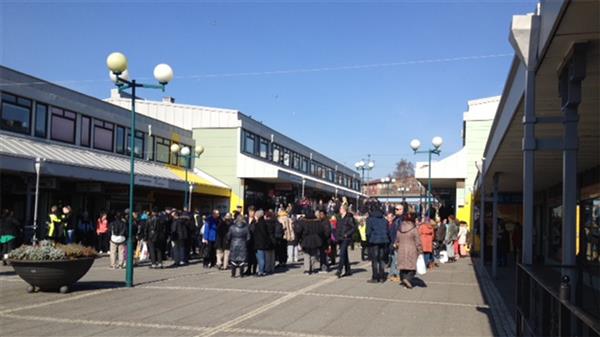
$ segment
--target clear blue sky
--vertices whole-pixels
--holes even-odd
[[[370,153],[377,164],[372,176],[378,177],[393,172],[395,162],[404,157],[414,162],[427,159],[411,153],[408,144],[416,136],[427,145],[435,134],[444,137],[442,158],[461,148],[462,113],[466,110],[467,100],[501,94],[508,72],[513,51],[508,42],[508,33],[512,15],[530,12],[535,9],[535,1],[402,1],[191,1],[62,1],[0,1],[1,64],[100,98],[107,98],[112,87],[105,64],[106,55],[115,50],[127,54],[132,77],[151,79],[154,64],[165,62],[174,68],[176,79],[168,86],[167,94],[176,98],[176,102],[237,109],[305,144],[349,166]],[[486,55],[505,55],[477,59],[416,63],[410,61],[437,60]],[[160,99],[160,92],[144,91],[142,97]],[[315,69],[319,71],[269,72]],[[343,67],[379,64],[375,67]]]

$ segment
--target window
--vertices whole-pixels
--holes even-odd
[[[94,148],[106,151],[113,152],[113,147],[114,126],[112,123],[106,122],[99,120],[94,120]]]
[[[255,154],[256,150],[255,149],[255,135],[246,131],[244,133],[244,152],[251,154]]]
[[[36,103],[35,127],[34,136],[42,138],[46,138],[47,134],[47,120],[48,106],[43,104]]]
[[[312,161],[310,164],[310,173],[312,176],[316,176],[316,166]]]
[[[294,153],[293,155],[292,166],[295,170],[300,170],[300,156],[298,154]]]
[[[148,160],[154,160],[155,144],[155,137],[153,136],[149,136],[148,138],[149,142],[148,147]]]
[[[144,147],[144,133],[141,131],[137,131],[135,132],[134,147],[134,151],[135,157],[137,157],[143,159]],[[128,134],[126,146],[125,146],[127,150],[125,154],[130,155],[131,146],[130,145],[131,138],[131,134],[130,130],[128,130]]]
[[[156,137],[155,154],[155,160],[159,162],[165,163],[169,163],[170,155],[170,141],[166,139],[160,137]]]
[[[302,157],[301,171],[306,173],[308,170],[308,159],[306,157]]]
[[[54,107],[51,107],[51,139],[68,143],[75,144],[75,136],[76,114],[73,112]]]
[[[89,117],[83,116],[81,118],[80,142],[81,146],[91,147],[90,146],[90,139],[91,133],[90,135],[91,125],[91,120]]]
[[[332,182],[334,181],[334,177],[333,170],[329,168],[327,170],[327,180]]]
[[[32,101],[28,99],[22,98],[12,95],[6,93],[2,93],[0,114],[1,120],[0,128],[10,131],[26,134],[30,134],[30,123],[31,117]]]
[[[121,126],[117,126],[116,135],[116,152],[121,154],[125,154],[125,128]]]
[[[284,165],[289,167],[290,165],[290,151],[286,149],[283,149],[283,163]]]
[[[281,148],[279,145],[275,144],[273,144],[272,147],[273,148],[272,153],[272,161],[278,163],[280,163],[281,159]]]
[[[259,156],[263,158],[267,158],[268,154],[268,142],[266,139],[262,138],[260,139],[259,150]]]

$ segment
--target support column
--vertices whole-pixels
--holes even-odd
[[[562,204],[563,208],[562,227],[562,265],[566,267],[562,271],[562,275],[570,277],[571,291],[571,301],[574,302],[576,293],[575,288],[577,284],[574,268],[576,264],[576,242],[577,178],[578,126],[578,107],[581,101],[581,82],[585,76],[585,43],[573,45],[570,58],[560,73],[559,86],[559,91],[561,98],[561,110],[563,114],[563,165]]]
[[[492,243],[493,241],[492,250],[492,274],[493,278],[497,278],[498,250],[498,212],[497,208],[498,202],[498,187],[499,173],[495,173],[493,177],[493,196],[492,219]]]
[[[32,218],[33,214],[33,190],[35,187],[34,183],[31,179],[27,178],[26,183],[26,192],[25,196],[26,200],[25,207],[25,222],[24,224],[25,228],[30,228],[32,236],[33,234],[33,222]],[[26,236],[25,240],[29,240],[28,234]],[[29,234],[29,230],[26,230],[25,233]]]
[[[481,176],[480,199],[480,219],[479,217],[480,223],[480,255],[481,263],[482,267],[485,266],[485,249],[486,245],[485,220],[485,178],[483,174]]]
[[[523,142],[522,146],[523,154],[523,208],[522,259],[522,263],[530,266],[533,262],[533,239],[534,217],[535,156],[536,143],[535,138],[535,125],[536,121],[535,110],[535,71],[529,69],[526,74],[525,108],[523,122]]]

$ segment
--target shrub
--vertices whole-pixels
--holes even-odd
[[[8,255],[9,259],[19,260],[42,261],[51,261],[80,258],[85,257],[96,257],[97,255],[96,251],[91,247],[87,247],[77,244],[71,244],[65,245],[59,244],[55,244],[50,241],[42,241],[37,245],[24,245],[11,251]]]

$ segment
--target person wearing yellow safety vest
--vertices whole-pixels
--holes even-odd
[[[361,244],[361,260],[364,261],[368,259],[368,255],[367,248],[368,247],[366,230],[367,228],[366,224],[366,220],[364,217],[360,219],[358,227],[358,231],[360,236]]]
[[[64,243],[65,239],[65,233],[63,224],[61,219],[58,213],[58,207],[54,205],[51,207],[51,211],[49,215],[48,228],[48,238],[56,242]]]

